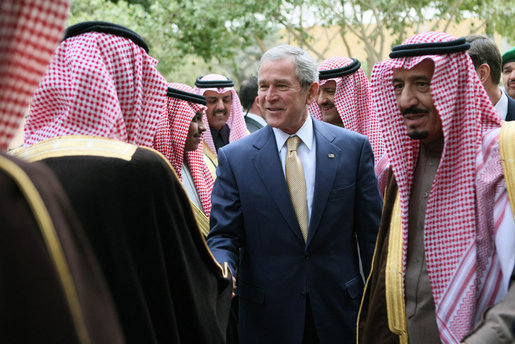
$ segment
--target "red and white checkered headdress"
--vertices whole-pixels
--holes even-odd
[[[209,217],[211,208],[211,194],[214,183],[213,178],[204,160],[202,142],[199,146],[196,151],[184,152],[187,137],[190,124],[197,112],[201,111],[205,113],[206,106],[196,103],[173,97],[168,97],[166,106],[161,115],[157,131],[154,142],[154,148],[160,152],[170,161],[181,181],[182,177],[181,170],[184,158],[189,168],[203,208],[205,216]],[[187,85],[176,83],[172,83],[168,85],[175,89],[195,94],[194,89]]]
[[[106,137],[141,146],[152,146],[160,114],[166,102],[167,82],[156,69],[157,61],[148,55],[145,49],[128,38],[104,32],[86,32],[66,39],[61,43],[49,68],[38,87],[32,103],[30,113],[25,126],[25,145],[30,145],[53,137],[69,135],[85,135]]]
[[[229,143],[233,142],[249,134],[245,122],[240,101],[234,86],[226,87],[200,87],[196,85],[194,89],[197,94],[204,95],[206,91],[213,91],[222,94],[231,91],[232,99],[231,112],[228,117],[227,124],[230,130],[229,139]],[[206,114],[203,119],[207,129],[208,129],[204,134],[204,140],[215,156],[216,154],[216,150],[211,133],[209,129],[209,125]],[[226,82],[229,78],[218,74],[209,74],[197,79],[199,81],[203,82],[210,81],[219,81]]]
[[[0,149],[6,149],[17,131],[24,116],[27,111],[30,100],[36,87],[47,67],[51,57],[62,36],[62,32],[65,25],[69,7],[69,0],[46,1],[42,0],[2,0],[0,8]]]
[[[373,150],[376,164],[384,153],[384,147],[383,140],[377,117],[373,108],[371,101],[369,82],[362,68],[358,67],[355,71],[345,75],[326,78],[320,78],[320,86],[324,85],[327,81],[332,80],[336,82],[336,91],[334,97],[334,104],[341,118],[345,128],[359,133],[368,136],[370,142]],[[342,69],[358,61],[345,57],[332,57],[322,62],[319,66],[319,72]],[[313,102],[310,106],[309,112],[316,118],[321,120],[322,118],[320,109],[317,103]]]
[[[371,87],[380,123],[383,129],[387,154],[399,188],[404,239],[404,256],[406,253],[409,203],[414,171],[418,157],[420,141],[408,138],[406,127],[398,107],[392,83],[393,70],[397,68],[411,69],[425,59],[434,61],[434,72],[430,85],[432,99],[441,119],[443,129],[444,145],[441,159],[428,200],[425,219],[424,240],[428,271],[437,312],[437,320],[442,341],[446,343],[459,343],[471,328],[485,307],[493,303],[499,292],[500,273],[492,238],[496,230],[493,219],[495,193],[504,182],[498,153],[492,149],[496,144],[495,136],[488,135],[500,127],[501,121],[478,78],[471,60],[464,48],[445,53],[436,48],[424,55],[416,54],[415,48],[427,50],[426,46],[416,44],[443,42],[450,47],[465,43],[446,33],[429,32],[412,36],[401,47],[409,46],[415,55],[398,57],[376,64],[372,72]]]

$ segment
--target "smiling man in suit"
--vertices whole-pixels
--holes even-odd
[[[297,47],[283,45],[271,49],[264,54],[260,62],[258,102],[269,126],[219,150],[219,164],[212,196],[211,230],[207,241],[218,262],[227,262],[237,279],[237,292],[240,302],[239,334],[241,343],[332,343],[353,342],[359,301],[362,294],[364,277],[360,270],[360,254],[365,277],[370,268],[382,204],[374,171],[374,159],[369,140],[363,135],[318,121],[313,121],[306,108],[313,102],[318,90],[318,75],[317,64],[308,53]]]

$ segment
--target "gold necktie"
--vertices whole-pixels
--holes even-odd
[[[301,160],[297,153],[297,148],[301,140],[298,136],[294,136],[287,139],[287,148],[288,150],[285,163],[286,179],[294,208],[301,231],[305,242],[306,242],[308,233],[307,201],[305,179]]]

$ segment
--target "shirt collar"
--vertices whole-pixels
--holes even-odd
[[[310,151],[313,143],[313,125],[311,116],[308,114],[306,119],[304,123],[300,129],[294,134],[290,135],[277,128],[272,128],[274,133],[277,145],[278,151],[283,147],[287,139],[291,136],[298,136],[307,147]]]

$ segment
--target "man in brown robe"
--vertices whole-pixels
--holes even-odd
[[[389,60],[376,65],[372,74],[372,88],[391,168],[372,270],[367,282],[358,320],[358,343],[365,343],[509,343],[513,342],[515,317],[514,306],[515,286],[511,283],[515,256],[515,224],[513,216],[513,195],[507,188],[507,174],[514,168],[502,164],[501,156],[507,150],[505,142],[514,142],[501,133],[501,121],[478,78],[471,60],[466,51],[470,44],[443,33],[429,32],[411,37],[403,45],[394,47]]]
[[[160,114],[166,103],[167,82],[156,69],[157,61],[148,54],[148,47],[141,37],[129,29],[112,23],[86,22],[70,26],[35,94],[25,128],[25,148],[16,153],[29,160],[41,160],[54,171],[62,184],[91,242],[112,293],[127,343],[224,343],[231,292],[231,280],[213,258],[198,227],[188,199],[170,164],[162,155],[150,148],[154,140]]]
[[[69,1],[3,0],[0,9],[0,121],[0,343],[122,343],[123,339],[116,312],[106,285],[95,258],[61,186],[51,171],[41,164],[31,164],[9,156],[4,152],[23,118],[33,92],[61,36],[69,7]]]

